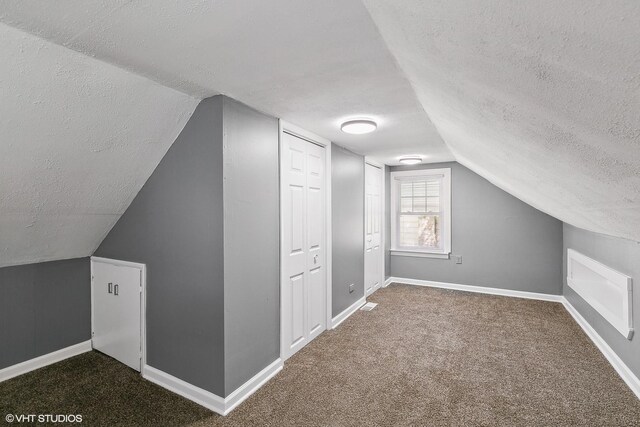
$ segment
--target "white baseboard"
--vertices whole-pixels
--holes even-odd
[[[336,316],[332,318],[331,329],[334,329],[354,313],[361,307],[366,303],[366,298],[367,297],[363,296],[342,312]]]
[[[221,415],[226,415],[256,391],[283,368],[283,361],[279,358],[273,362],[225,398],[219,396],[166,373],[160,370],[147,365],[143,367],[143,378],[199,404]]]
[[[249,397],[272,378],[283,369],[284,364],[280,357],[273,362],[229,395],[225,400],[226,410],[225,415],[232,411],[236,407]]]
[[[142,377],[160,386],[186,398],[221,415],[225,415],[225,403],[223,398],[217,395],[200,388],[180,379],[148,365],[144,365],[142,372]]]
[[[385,283],[393,283],[395,282],[405,284],[455,290],[478,293],[479,293],[529,299],[556,302],[562,302],[564,298],[560,295],[547,294],[530,292],[487,287],[467,285],[439,282],[395,277],[389,277]]]
[[[388,277],[383,284],[383,288],[385,288],[389,286],[393,281],[393,277]]]
[[[570,302],[563,297],[562,302],[565,308],[586,334],[605,357],[628,386],[640,400],[640,380],[619,357],[614,351],[578,311],[574,308]]]
[[[42,356],[14,365],[5,368],[0,371],[0,382],[4,381],[9,379],[46,366],[59,362],[63,360],[92,350],[91,340],[90,340],[70,346]]]

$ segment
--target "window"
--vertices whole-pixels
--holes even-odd
[[[392,234],[391,251],[392,255],[415,256],[423,256],[441,258],[448,258],[451,246],[451,198],[450,169],[427,169],[412,171],[400,171],[391,173],[391,196]]]

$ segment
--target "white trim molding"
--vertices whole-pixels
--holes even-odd
[[[390,255],[393,256],[418,257],[423,258],[448,259],[450,258],[450,253],[428,252],[420,251],[406,250],[390,249]]]
[[[166,389],[184,397],[196,403],[221,415],[225,415],[225,403],[223,398],[171,375],[147,365],[143,367],[143,378],[156,384]]]
[[[389,277],[384,283],[399,283],[411,285],[424,286],[438,288],[455,290],[478,293],[503,296],[529,299],[556,302],[562,302],[564,299],[562,295],[548,294],[514,290],[488,287],[457,284],[440,282],[423,280],[393,277]]]
[[[224,398],[150,366],[146,365],[143,368],[143,378],[186,398],[223,416],[228,414],[283,369],[282,359],[278,358],[233,392]]]
[[[385,279],[383,286],[384,288],[388,287],[392,282],[393,284],[393,277],[389,277]]]
[[[228,414],[230,412],[243,402],[278,373],[282,370],[284,365],[282,360],[279,358],[273,362],[230,394],[225,399],[226,411],[224,415]]]
[[[640,398],[640,380],[629,368],[606,342],[577,310],[573,306],[564,296],[561,301],[565,308],[594,344],[601,352],[627,385],[634,393],[639,400]]]
[[[38,357],[4,368],[0,370],[0,382],[4,381],[29,372],[64,360],[68,358],[73,357],[92,350],[91,340],[88,340]]]
[[[336,316],[332,318],[331,325],[331,329],[335,329],[338,326],[354,313],[361,307],[366,303],[366,298],[367,297],[363,296],[342,312]]]

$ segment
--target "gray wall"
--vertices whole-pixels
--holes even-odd
[[[99,256],[147,264],[147,361],[149,365],[218,395],[224,395],[224,330],[223,207],[223,128],[222,121],[223,97],[217,96],[202,101],[181,133],[129,207],[95,252]]]
[[[227,395],[279,357],[280,350],[279,337],[280,332],[279,313],[279,189],[278,120],[262,114],[226,97],[224,103],[224,234],[225,366],[225,388]]]
[[[90,266],[88,258],[72,259],[0,268],[0,369],[41,356],[90,339],[91,320],[90,279]]]
[[[339,314],[364,295],[364,158],[332,143],[332,271],[332,316]],[[349,293],[349,287],[351,283],[355,284],[353,293]]]
[[[411,167],[392,167],[390,171],[450,167],[452,175],[452,254],[463,256],[463,263],[458,265],[453,259],[448,260],[395,256],[391,256],[391,276],[398,277],[553,294],[562,294],[562,222],[537,210],[493,185],[486,180],[458,163],[452,162]]]
[[[279,218],[278,121],[224,96],[218,96],[202,101],[185,128],[131,205],[97,250],[95,255],[147,263],[147,353],[148,364],[197,386],[224,397],[279,357]]]
[[[635,333],[631,341],[625,338],[593,308],[572,290],[566,283],[566,256],[568,247],[633,278],[634,282],[633,305],[636,310],[640,307],[640,292],[638,288],[640,281],[640,243],[628,240],[608,236],[583,230],[564,223],[563,231],[564,237],[564,252],[563,273],[564,283],[563,292],[566,298],[616,353],[632,371],[636,376],[640,378],[640,338],[637,333],[640,329],[640,316],[634,315],[634,327]]]

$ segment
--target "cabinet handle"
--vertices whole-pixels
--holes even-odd
[[[112,291],[112,287],[113,285],[110,281],[108,284],[108,293],[110,293],[111,295]]]
[[[117,283],[114,288],[114,294],[116,297],[119,293],[119,286]]]

